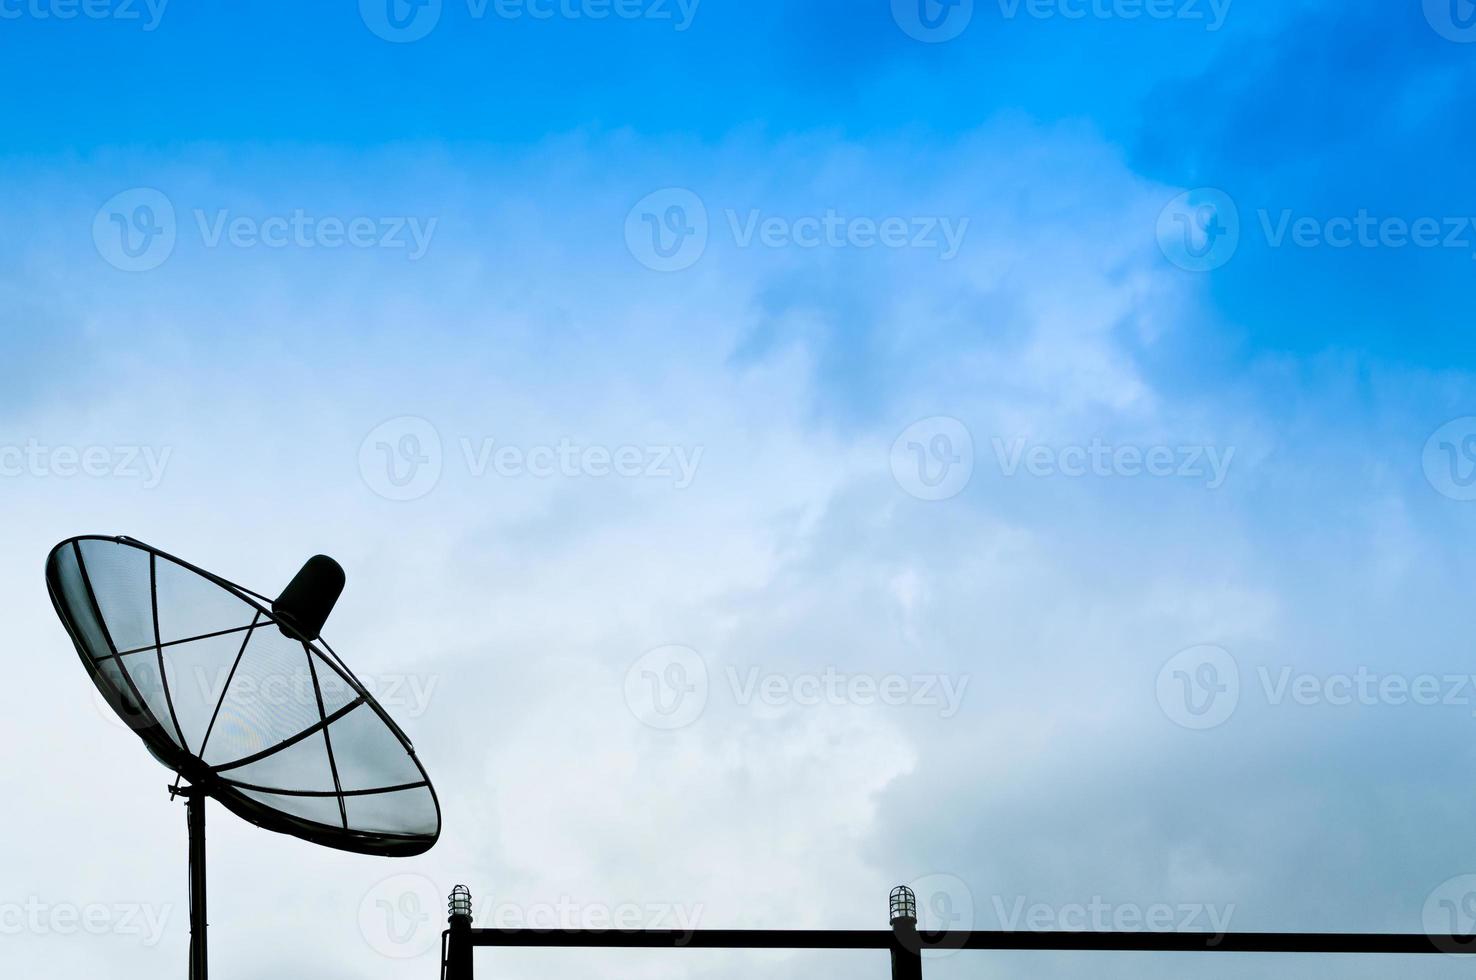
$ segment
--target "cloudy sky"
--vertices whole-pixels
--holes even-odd
[[[445,892],[468,883],[482,924],[883,928],[890,887],[913,882],[927,924],[980,928],[1138,928],[1438,932],[1476,929],[1476,664],[1468,616],[1476,534],[1476,202],[1469,171],[1476,14],[1468,0],[807,0],[383,0],[202,6],[151,0],[0,0],[0,500],[0,574],[9,620],[0,847],[0,969],[12,975],[182,976],[188,939],[184,813],[164,792],[170,777],[100,703],[51,609],[41,571],[49,547],[76,533],[129,534],[271,595],[319,551],[343,563],[350,584],[325,633],[416,742],[445,810],[441,843],[425,856],[397,861],[338,854],[210,812],[211,953],[218,977],[427,978],[435,975]],[[1385,977],[1391,964],[1354,959],[938,953],[929,977]],[[532,951],[483,957],[499,977],[886,977],[885,955],[592,955]],[[1418,978],[1466,976],[1454,958],[1396,965]]]

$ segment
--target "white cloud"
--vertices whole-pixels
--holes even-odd
[[[360,671],[418,670],[440,680],[428,713],[406,723],[442,794],[447,836],[427,859],[389,864],[325,853],[214,817],[215,952],[244,976],[297,963],[322,975],[429,976],[433,962],[378,957],[354,919],[363,895],[402,870],[497,901],[700,904],[703,925],[879,926],[889,885],[937,870],[968,880],[982,905],[997,888],[1085,902],[1095,894],[1249,903],[1247,926],[1297,910],[1307,889],[1338,887],[1336,859],[1355,856],[1304,831],[1262,851],[1297,792],[1256,767],[1322,763],[1248,723],[1197,739],[1173,727],[1152,700],[1155,672],[1177,648],[1221,641],[1251,661],[1314,629],[1297,599],[1358,575],[1305,553],[1271,551],[1248,520],[1272,425],[1227,395],[1160,384],[1138,354],[1191,322],[1197,284],[1158,262],[1151,229],[1165,190],[1144,184],[1091,133],[1002,123],[966,141],[828,149],[817,140],[732,143],[670,161],[641,140],[555,144],[530,158],[448,164],[431,154],[348,161],[329,156],[296,173],[274,154],[225,178],[196,159],[134,161],[133,172],[189,207],[435,213],[440,237],[419,265],[388,256],[181,250],[157,272],[131,279],[101,265],[85,236],[112,169],[79,167],[73,191],[47,186],[56,217],[25,256],[63,289],[31,300],[87,342],[43,397],[7,410],[2,439],[172,446],[170,469],[157,489],[58,477],[10,480],[1,583],[17,600],[12,639],[20,663],[0,706],[26,747],[0,777],[14,815],[0,858],[15,889],[184,902],[182,814],[163,801],[163,773],[95,712],[40,586],[45,549],[72,532],[128,532],[270,592],[315,550],[339,556],[351,581],[329,636]],[[712,247],[685,273],[654,275],[627,255],[621,234],[630,203],[673,182],[698,189],[711,211],[967,214],[970,237],[952,264],[929,254]],[[941,673],[970,681],[958,718],[915,706],[742,706],[720,685],[699,722],[673,733],[644,729],[622,701],[622,673],[643,651],[674,642],[698,649],[719,681],[728,665],[779,673]],[[1243,450],[1223,491],[1169,481],[1005,479],[987,463],[991,435],[1080,443],[1104,432],[1133,443],[1226,440]],[[683,491],[660,479],[474,477],[460,453],[461,438],[518,445],[702,446],[698,479]],[[893,481],[888,450],[899,431],[929,414],[965,420],[980,458],[972,484],[951,502],[920,502]],[[359,472],[359,444],[377,424],[404,414],[432,419],[444,445],[444,475],[427,497],[403,503],[378,498]],[[1378,537],[1385,586],[1417,574],[1421,531],[1393,504],[1363,511]],[[183,962],[182,912],[160,950],[105,946],[111,975],[150,976]],[[1300,801],[1303,819],[1376,833],[1378,814]],[[1382,906],[1419,909],[1419,883],[1389,875]],[[51,963],[60,945],[29,936],[16,968]],[[935,967],[940,976],[994,968],[961,955]],[[794,975],[841,968],[803,957],[782,962]],[[1399,739],[1417,742],[1421,722],[1400,720]],[[20,345],[46,350],[48,338],[16,330]],[[65,946],[81,972],[92,947]],[[677,975],[666,960],[652,959],[649,976]]]

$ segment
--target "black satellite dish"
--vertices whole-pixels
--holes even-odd
[[[204,803],[207,795],[252,824],[329,847],[370,855],[413,856],[432,848],[440,833],[440,804],[411,743],[319,634],[345,583],[342,569],[326,555],[312,558],[274,601],[128,537],[83,536],[60,543],[50,554],[45,571],[50,594],[88,672],[106,700],[140,736],[151,753],[177,776],[172,793],[186,796],[189,816],[191,887],[191,978],[206,977]]]

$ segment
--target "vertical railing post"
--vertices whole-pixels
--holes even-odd
[[[205,817],[206,799],[204,791],[192,786],[182,793],[186,798],[189,853],[190,938],[190,980],[207,980],[208,968],[207,937],[207,895]]]
[[[463,885],[456,885],[450,896],[448,904],[449,914],[444,970],[445,980],[474,980],[473,947],[471,940],[472,914],[472,901],[469,889]]]
[[[917,930],[917,918],[916,899],[914,892],[906,886],[899,886],[891,892],[889,903],[890,922],[893,932],[893,940],[891,950],[891,980],[922,980],[921,939]]]

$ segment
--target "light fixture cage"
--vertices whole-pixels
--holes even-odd
[[[469,888],[461,884],[457,884],[449,895],[448,906],[450,917],[464,917],[469,920],[472,916],[472,898]]]
[[[909,920],[915,924],[917,916],[916,896],[912,889],[906,886],[898,886],[891,891],[889,898],[889,906],[890,920],[895,923],[900,920]]]

